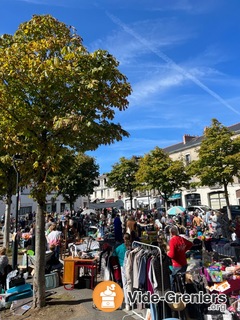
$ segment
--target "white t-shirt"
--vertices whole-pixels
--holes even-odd
[[[61,232],[61,231],[54,230],[52,231],[48,234],[47,239],[48,242],[51,246],[51,244],[58,245],[60,244]]]

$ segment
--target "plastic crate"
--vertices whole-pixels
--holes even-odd
[[[53,272],[49,274],[45,274],[45,282],[46,290],[50,290],[55,288],[59,286],[59,274],[57,272]]]
[[[6,302],[8,302],[12,301],[26,298],[34,296],[33,295],[33,293],[32,286],[28,283],[14,287],[11,288],[6,291]]]

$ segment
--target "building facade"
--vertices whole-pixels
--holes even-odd
[[[168,207],[172,205],[181,205],[186,208],[193,205],[206,205],[214,209],[219,209],[226,205],[223,187],[219,185],[203,187],[194,188],[187,190],[178,190],[171,196],[168,202]],[[98,177],[94,191],[89,197],[79,197],[74,205],[74,210],[77,211],[81,208],[85,208],[94,203],[109,203],[111,208],[114,202],[121,200],[126,210],[130,210],[131,206],[129,197],[107,186],[107,175],[105,174]],[[162,149],[168,153],[173,160],[183,159],[187,165],[192,161],[197,159],[198,155],[197,151],[203,139],[203,136],[191,136],[186,134],[180,143]],[[135,209],[139,208],[144,209],[150,209],[163,207],[164,203],[154,189],[150,191],[134,191],[132,207]],[[57,196],[54,192],[46,197],[46,212],[56,212],[60,213],[69,210],[69,205],[64,200],[62,196]],[[36,211],[37,207],[37,203],[30,197],[30,189],[24,188],[21,192],[19,204],[19,216]],[[233,183],[228,186],[229,199],[231,205],[240,205],[240,182],[238,178],[235,178]],[[240,123],[227,127],[236,137],[240,135]],[[13,195],[12,200],[11,212],[15,215],[16,207],[16,197]],[[5,211],[5,205],[4,201],[0,201],[0,215],[3,215]]]
[[[110,204],[120,200],[124,203],[124,209],[129,210],[131,209],[131,205],[129,196],[127,194],[119,192],[114,190],[114,188],[109,188],[107,185],[107,174],[98,177],[95,188],[94,187],[94,192],[90,197],[90,208],[92,203],[108,203]],[[133,193],[132,208],[136,209],[138,208],[147,209],[151,209],[157,206],[159,207],[161,204],[161,199],[156,195],[154,191],[137,191]]]
[[[20,219],[30,213],[36,212],[37,208],[37,203],[32,198],[30,194],[30,188],[26,188],[21,189],[20,193],[18,205],[19,211],[18,215]],[[69,204],[64,200],[62,196],[56,196],[56,192],[53,192],[47,196],[46,201],[46,212],[50,213],[53,212],[61,213],[67,210],[71,210]],[[74,204],[74,210],[77,211],[81,208],[87,207],[89,202],[88,197],[79,197]],[[15,194],[12,198],[11,212],[15,217],[16,213],[16,198]],[[0,216],[4,215],[6,206],[4,201],[0,201]]]
[[[216,186],[200,187],[193,189],[180,191],[176,193],[181,195],[181,206],[186,207],[193,205],[206,205],[214,209],[220,209],[227,204],[226,202],[224,194],[223,186],[219,185],[214,185]],[[184,135],[182,142],[175,145],[169,146],[163,150],[168,153],[173,160],[183,159],[187,165],[192,161],[197,159],[198,155],[197,151],[203,139],[203,136],[196,136]],[[234,183],[229,184],[228,189],[230,204],[235,205],[240,205],[240,182],[238,178],[234,178]],[[227,127],[234,134],[233,138],[239,136],[240,132],[240,123]]]
[[[205,205],[215,209],[219,209],[226,205],[223,187],[219,185],[212,186],[200,187],[176,191],[168,200],[168,207],[172,205],[180,205],[186,208],[193,205]],[[173,160],[183,159],[186,164],[188,164],[192,161],[197,159],[198,155],[197,151],[203,139],[203,136],[191,136],[187,134],[183,136],[182,142],[165,148],[163,150],[168,153]],[[99,202],[115,201],[120,198],[124,203],[124,208],[128,210],[131,208],[130,199],[125,194],[121,194],[106,186],[107,176],[104,175],[99,178],[98,186],[95,187],[94,194],[90,196],[94,202],[97,198]],[[133,208],[144,208],[151,209],[165,206],[161,197],[153,190],[150,191],[136,191],[133,195]],[[240,183],[239,179],[235,178],[233,183],[228,186],[229,199],[231,205],[240,205]],[[234,138],[240,134],[240,123],[228,127],[228,129],[234,133]]]

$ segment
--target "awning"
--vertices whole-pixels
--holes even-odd
[[[168,199],[168,201],[173,201],[179,199],[181,199],[181,193],[174,193],[176,194],[172,194]]]
[[[107,202],[103,203],[90,203],[89,205],[89,209],[96,209],[111,208],[115,208],[119,209],[120,208],[124,208],[124,204],[122,200],[118,200],[115,202],[109,203],[111,202],[105,203]]]

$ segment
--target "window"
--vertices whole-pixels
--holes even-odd
[[[60,206],[60,212],[64,212],[65,210],[66,203],[61,203]]]
[[[186,154],[185,157],[185,159],[186,165],[190,164],[191,160],[190,154]]]

